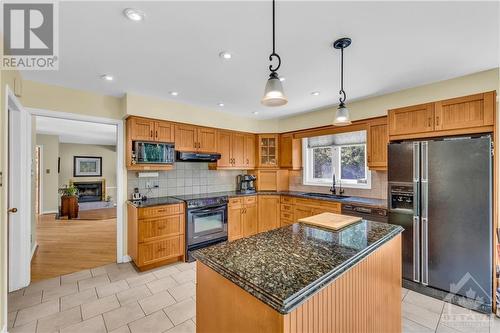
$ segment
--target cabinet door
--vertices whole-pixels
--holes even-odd
[[[225,131],[218,131],[217,138],[217,151],[221,154],[221,158],[217,162],[217,167],[231,167],[232,158],[231,153],[231,139],[232,133]]]
[[[311,207],[301,206],[296,205],[294,208],[294,217],[295,221],[297,221],[302,218],[308,217],[314,215],[313,213],[313,209]]]
[[[131,126],[129,127],[131,131],[131,137],[132,141],[154,141],[155,122],[149,119],[133,118],[127,120],[131,122]]]
[[[140,220],[138,222],[138,240],[140,243],[143,242],[153,241],[166,236],[172,236],[179,235],[184,233],[184,215],[174,215],[160,218]]]
[[[262,168],[274,168],[278,167],[279,163],[279,149],[278,134],[263,134],[258,136],[258,166]]]
[[[293,136],[290,134],[282,134],[284,135],[280,135],[280,154],[279,159],[280,167],[285,168],[291,168],[293,167],[292,158],[292,146]]]
[[[174,236],[169,238],[163,239],[157,241],[141,243],[138,247],[138,266],[141,266],[155,263],[156,262],[183,255],[184,247],[184,236],[183,235],[179,236]]]
[[[494,123],[494,92],[488,92],[490,93],[479,94],[457,98],[436,102],[435,117],[436,130],[450,130],[486,126],[492,126]]]
[[[197,142],[197,128],[193,126],[185,125],[175,125],[175,149],[179,151],[196,151],[195,143]]]
[[[198,148],[197,150],[201,152],[208,152],[210,153],[217,152],[217,132],[215,129],[209,128],[198,128],[197,131],[197,144]]]
[[[244,154],[245,166],[247,169],[251,169],[255,168],[255,145],[256,147],[255,135],[246,135],[244,140],[245,140]]]
[[[235,240],[239,238],[243,237],[243,228],[242,224],[243,208],[239,205],[235,207],[228,207],[228,237],[229,241]]]
[[[258,210],[257,205],[248,205],[244,207],[243,222],[243,236],[246,237],[256,234],[258,231]]]
[[[278,179],[277,170],[258,170],[257,173],[257,189],[260,191],[276,191],[277,189],[278,184]]]
[[[160,121],[156,121],[155,124],[155,140],[161,142],[174,142],[174,126],[172,123]]]
[[[405,135],[430,132],[434,130],[434,103],[428,103],[397,109],[389,110],[389,133],[391,136],[400,135]]]
[[[245,146],[245,135],[238,133],[233,133],[231,139],[231,149],[232,155],[231,153],[233,165],[235,167],[239,167],[244,168],[245,166],[245,158],[244,154]]]
[[[259,196],[258,201],[258,210],[259,214],[258,219],[258,231],[263,232],[271,230],[280,227],[280,197],[272,195],[273,196]]]
[[[371,169],[380,170],[387,169],[387,152],[388,138],[387,123],[381,123],[379,124],[373,124],[369,126],[368,149],[368,154],[367,158],[368,162],[368,167]]]

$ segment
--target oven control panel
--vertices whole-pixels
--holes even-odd
[[[229,198],[225,197],[215,197],[213,198],[194,199],[187,201],[187,207],[188,209],[193,208],[200,208],[205,207],[216,206],[220,205],[227,204]]]

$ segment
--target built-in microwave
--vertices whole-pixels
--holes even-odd
[[[144,142],[142,141],[133,141],[133,150],[132,159],[133,163],[140,164],[173,164],[175,160],[175,155],[174,144],[172,143]]]

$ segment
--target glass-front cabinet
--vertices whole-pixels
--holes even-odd
[[[278,158],[279,154],[278,148],[279,149],[278,134],[259,134],[258,137],[258,167],[263,168],[277,168],[279,164]]]

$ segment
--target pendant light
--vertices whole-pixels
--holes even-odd
[[[271,72],[267,81],[263,98],[262,97],[261,103],[266,106],[271,106],[271,107],[284,105],[288,102],[283,90],[282,84],[278,75],[277,71],[281,64],[281,59],[279,55],[275,52],[275,0],[272,0],[272,19],[273,41],[273,50],[269,57],[270,62],[275,58],[276,58],[278,62],[275,68],[273,65],[269,65],[269,69]]]
[[[339,98],[339,105],[335,115],[334,124],[336,126],[343,126],[351,124],[350,118],[349,111],[345,105],[346,98],[346,94],[343,87],[343,54],[344,48],[347,48],[351,43],[351,38],[343,38],[336,40],[333,44],[334,49],[340,49],[341,53],[341,88],[339,92],[340,97]]]

